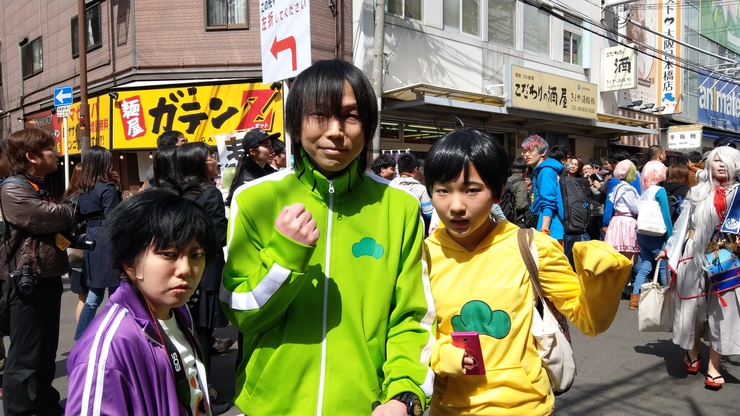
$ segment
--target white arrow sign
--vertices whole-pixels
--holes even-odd
[[[66,101],[72,98],[72,92],[68,90],[60,89],[55,97],[57,101],[62,102],[68,102]]]

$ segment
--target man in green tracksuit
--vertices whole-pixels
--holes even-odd
[[[374,175],[365,172],[367,139],[377,126],[377,105],[369,81],[353,65],[334,60],[317,62],[297,77],[286,104],[286,129],[297,146],[295,169],[282,171],[241,186],[235,193],[229,227],[229,254],[220,297],[230,321],[244,334],[244,358],[237,372],[235,404],[247,415],[396,415],[420,414],[432,392],[433,374],[427,366],[434,341],[435,314],[426,273],[422,269],[421,257],[423,232],[417,200],[403,191],[390,188]]]

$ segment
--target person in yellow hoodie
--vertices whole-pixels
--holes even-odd
[[[436,374],[430,415],[547,415],[554,411],[554,397],[549,380],[531,333],[534,293],[517,241],[517,226],[507,221],[495,221],[489,217],[491,205],[499,201],[507,176],[508,158],[503,148],[484,132],[468,128],[448,134],[433,145],[426,158],[425,171],[429,192],[442,224],[425,242],[425,254],[438,321],[436,340],[430,365]],[[578,242],[573,249],[577,274],[572,270],[559,242],[537,231],[534,239],[538,253],[539,276],[544,296],[583,333],[592,336],[607,330],[616,314],[622,289],[629,275],[631,262],[603,241]],[[462,349],[451,344],[452,332],[478,332],[484,363],[477,362]],[[477,365],[485,366],[485,375],[466,375],[465,370],[471,370]]]

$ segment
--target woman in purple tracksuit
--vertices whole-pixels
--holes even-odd
[[[112,261],[122,273],[122,282],[119,289],[110,297],[110,301],[94,319],[73,348],[67,363],[69,378],[66,414],[83,415],[91,414],[112,415],[211,415],[206,376],[191,317],[185,304],[197,287],[207,261],[216,257],[217,241],[208,215],[196,204],[168,191],[153,189],[126,200],[113,213],[109,223],[109,240],[114,241]]]

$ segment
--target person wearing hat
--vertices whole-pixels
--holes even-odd
[[[234,192],[237,188],[245,183],[266,175],[272,171],[268,172],[265,168],[267,164],[271,163],[273,154],[272,139],[280,137],[280,132],[270,134],[260,129],[256,128],[247,132],[242,139],[242,146],[243,152],[238,162],[225,204],[229,207]]]

